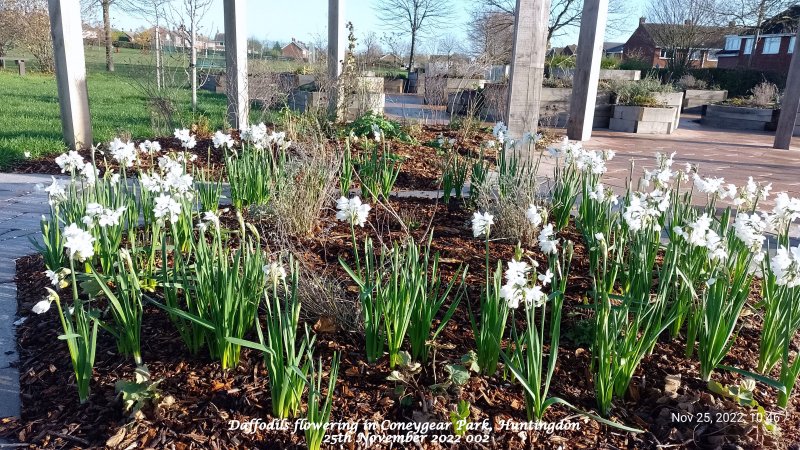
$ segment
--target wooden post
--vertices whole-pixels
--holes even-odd
[[[328,45],[327,56],[328,76],[330,88],[329,91],[329,114],[335,116],[339,108],[340,87],[338,81],[339,77],[342,72],[342,64],[345,58],[345,53],[347,42],[347,32],[345,27],[344,12],[344,6],[345,0],[328,0]]]
[[[86,80],[86,73],[79,0],[48,0],[48,5],[51,27],[59,102],[64,139],[70,148],[77,149],[92,146],[92,134]]]
[[[506,120],[509,136],[515,139],[520,139],[525,132],[535,133],[538,125],[542,83],[544,76],[544,65],[547,46],[547,33],[549,14],[550,0],[517,0],[516,7],[516,18],[514,28],[514,38],[512,50],[512,61],[507,103]]]
[[[782,149],[789,150],[800,103],[800,61],[798,55],[800,52],[800,29],[798,29],[794,50],[788,73],[785,92],[781,104],[781,112],[779,118],[773,147],[776,149]]]
[[[228,120],[232,128],[240,129],[249,125],[249,99],[248,76],[247,43],[245,7],[246,0],[224,0],[224,35],[226,62],[226,83],[228,104],[227,113]]]
[[[573,79],[573,87],[570,102],[569,117],[567,127],[567,135],[569,139],[584,141],[590,139],[591,135],[595,110],[601,61],[603,53],[603,42],[608,10],[608,0],[584,0],[577,51],[576,68]]]

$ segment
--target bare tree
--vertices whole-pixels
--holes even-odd
[[[500,11],[493,11],[475,10],[472,15],[468,30],[468,38],[471,54],[489,64],[504,64],[510,62],[513,37],[513,26],[514,18],[511,14]]]
[[[0,4],[0,57],[13,47],[29,52],[39,64],[40,70],[44,72],[54,72],[54,66],[52,42],[50,35],[50,26],[47,3],[45,0],[2,0]]]
[[[382,51],[377,33],[370,32],[361,38],[361,47],[363,48],[362,55],[363,63],[367,66],[374,64],[376,60],[382,56]]]
[[[19,39],[21,34],[21,23],[18,10],[19,6],[19,2],[15,0],[7,0],[0,3],[0,57],[5,56]]]
[[[116,0],[82,0],[82,7],[84,14],[91,12],[97,8],[102,9],[102,15],[104,34],[104,38],[106,58],[106,70],[110,72],[114,71],[112,33],[110,10]]]
[[[179,28],[188,42],[189,48],[189,66],[188,70],[189,74],[191,89],[191,104],[193,113],[196,113],[197,103],[198,76],[197,69],[197,48],[199,25],[212,4],[214,0],[182,0],[182,4],[174,11],[181,20],[181,24]]]
[[[375,0],[375,9],[379,18],[386,26],[408,34],[410,38],[410,46],[408,60],[408,70],[410,73],[413,69],[414,58],[419,39],[428,32],[445,23],[453,15],[453,3],[447,0]]]
[[[726,32],[723,27],[718,27],[719,17],[713,13],[713,0],[661,0],[650,5],[647,12],[648,20],[652,20],[648,30],[657,45],[667,55],[667,68],[677,74],[685,72],[691,65],[692,55],[695,50],[712,47],[715,41],[719,41]]]
[[[154,33],[151,44],[154,50],[155,60],[155,73],[157,90],[161,89],[164,83],[162,46],[161,37],[163,24],[165,21],[166,12],[165,8],[171,0],[125,0],[120,3],[120,7],[127,12],[134,14],[145,19],[154,29]]]
[[[548,44],[553,38],[563,35],[571,28],[580,27],[583,4],[583,0],[551,0],[550,9],[550,15],[547,38]],[[625,30],[627,20],[630,16],[629,3],[624,0],[609,0],[609,7],[607,25],[607,32],[621,32]],[[513,27],[516,4],[516,0],[475,0],[475,13],[502,13],[506,15],[509,27]]]
[[[408,55],[410,46],[409,42],[401,38],[400,33],[384,33],[381,40],[390,55],[400,64],[407,54]]]
[[[727,21],[731,25],[753,29],[754,33],[753,49],[756,49],[762,33],[762,27],[767,19],[776,16],[796,3],[796,0],[719,0],[715,4],[711,5],[713,13],[723,21]],[[752,62],[752,57],[755,52],[755,50],[750,53],[748,60],[748,67]]]

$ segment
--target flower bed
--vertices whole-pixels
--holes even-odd
[[[205,142],[186,130],[176,130],[177,145],[187,152],[204,145],[219,151],[230,193],[221,207],[219,178],[184,153],[115,140],[89,162],[73,151],[56,160],[74,182],[48,186],[53,216],[44,218],[41,255],[18,261],[20,314],[27,318],[18,328],[23,418],[3,425],[3,435],[41,447],[294,447],[329,445],[397,447],[418,439],[424,448],[455,447],[524,448],[534,445],[643,448],[662,444],[786,448],[798,438],[797,394],[792,389],[800,364],[793,351],[800,314],[800,251],[788,245],[788,226],[800,217],[800,201],[778,193],[774,209],[756,214],[770,187],[752,181],[741,188],[673,167],[673,156],[660,155],[638,183],[642,188],[619,197],[601,183],[611,152],[589,151],[567,141],[544,150],[540,135],[513,142],[501,123],[476,154],[456,138],[440,137],[424,157],[440,159],[443,199],[399,198],[392,193],[402,167],[418,157],[397,160],[390,125],[376,120],[371,127],[357,128],[336,150],[289,142],[285,135],[257,125],[242,131],[240,140],[220,132]],[[551,158],[555,168],[547,197],[542,195],[540,158]],[[762,253],[766,232],[773,232],[775,257]],[[708,200],[698,209],[692,207],[688,186]],[[117,170],[96,171],[96,163],[105,157]],[[139,184],[120,181],[137,172]],[[492,161],[479,155],[495,151]]]

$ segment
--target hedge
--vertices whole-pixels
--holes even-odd
[[[779,89],[784,90],[786,83],[786,73],[749,69],[707,68],[703,69],[690,69],[686,72],[696,78],[707,82],[709,86],[717,86],[721,89],[728,91],[728,97],[746,96],[750,95],[751,89],[761,82],[766,81],[776,84]],[[663,80],[677,81],[680,77],[674,75],[666,69],[651,69],[657,72]]]

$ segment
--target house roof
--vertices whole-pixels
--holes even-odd
[[[284,49],[293,44],[295,45],[303,51],[308,51],[308,47],[303,42],[292,39],[292,41],[288,44],[282,47],[282,49]]]
[[[625,42],[604,42],[603,45],[603,50],[606,51],[614,49],[618,47],[620,47],[624,46]]]
[[[725,36],[731,34],[732,30],[730,27],[706,26],[694,26],[700,33],[702,37],[697,44],[698,48],[711,49],[719,49],[724,48]],[[657,47],[666,47],[665,42],[661,39],[671,33],[690,25],[678,24],[648,23],[641,23],[640,25],[647,33],[653,42],[653,45]]]

